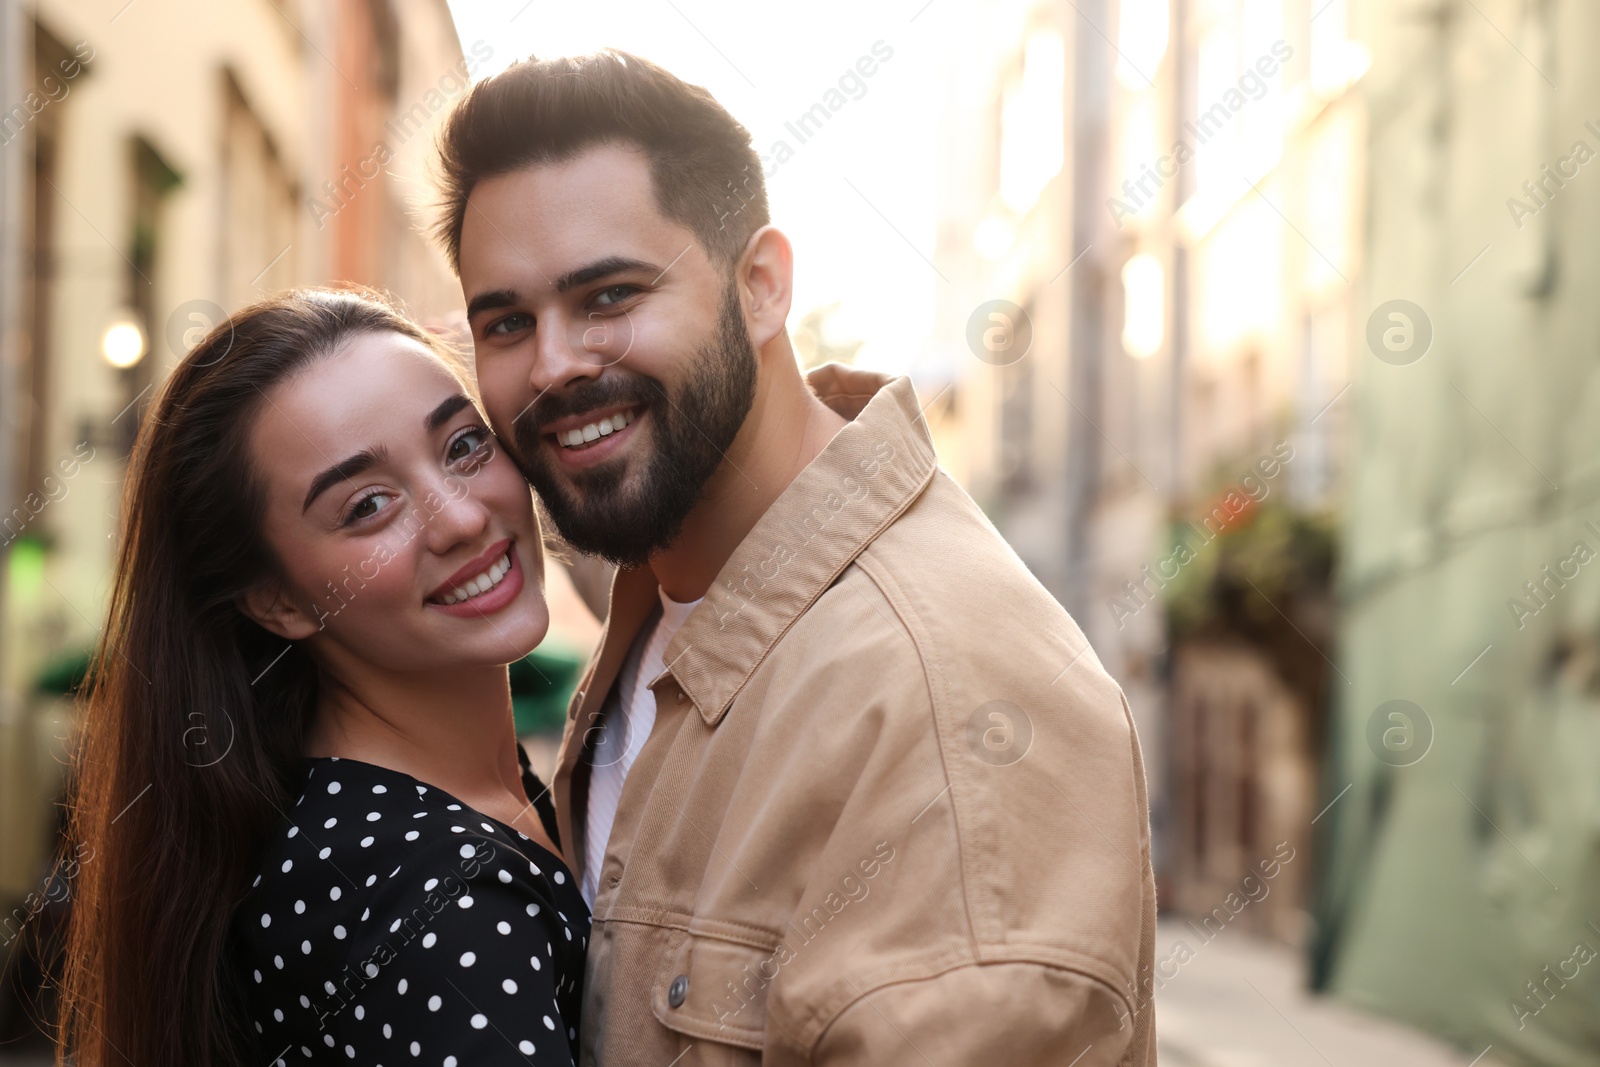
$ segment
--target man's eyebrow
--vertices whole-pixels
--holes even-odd
[[[332,486],[387,460],[387,451],[382,445],[375,448],[365,449],[326,469],[313,479],[303,504],[302,513],[304,514],[319,495]]]
[[[430,433],[436,430],[445,423],[460,410],[472,403],[471,399],[462,393],[456,393],[444,400],[429,413],[425,420],[425,429]]]
[[[658,276],[661,270],[658,266],[641,260],[619,256],[609,256],[561,275],[553,282],[556,293],[564,293],[572,289],[610,275],[630,271],[648,272]]]
[[[515,290],[501,289],[480,293],[472,298],[467,307],[467,316],[469,320],[483,311],[512,306],[520,300]]]

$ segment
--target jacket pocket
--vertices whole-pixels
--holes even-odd
[[[652,999],[655,1017],[668,1028],[686,1036],[760,1051],[766,1038],[768,988],[778,972],[774,949],[681,930],[675,931],[656,981]]]

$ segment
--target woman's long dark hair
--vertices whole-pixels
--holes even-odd
[[[86,846],[76,879],[60,1002],[57,1060],[87,1067],[232,1064],[246,1058],[249,1038],[228,953],[231,914],[257,873],[268,832],[292,800],[288,788],[316,700],[318,677],[307,653],[259,627],[236,606],[241,593],[278,568],[261,535],[264,499],[248,455],[252,427],[272,388],[359,334],[393,330],[448,356],[435,339],[374,293],[300,289],[249,307],[216,328],[176,366],[148,414],[131,457],[122,506],[122,533],[107,619],[85,690],[81,739],[74,770],[69,847]]]

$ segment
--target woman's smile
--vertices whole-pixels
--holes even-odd
[[[506,538],[460,569],[431,593],[425,602],[428,607],[457,617],[478,618],[497,612],[514,601],[524,587],[523,569],[518,562],[513,539]]]

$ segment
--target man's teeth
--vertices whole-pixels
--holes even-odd
[[[487,570],[439,598],[440,603],[447,605],[456,604],[483,593],[499,584],[511,568],[509,548],[507,554],[503,556]]]
[[[635,416],[634,412],[621,412],[588,424],[580,428],[556,434],[558,442],[568,448],[574,448],[593,441],[617,431],[630,424]]]

